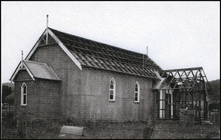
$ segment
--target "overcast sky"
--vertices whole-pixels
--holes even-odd
[[[25,58],[40,36],[46,28],[46,15],[49,14],[49,27],[75,35],[90,39],[140,53],[146,53],[146,46],[148,46],[148,54],[163,70],[172,69],[198,67],[203,67],[209,81],[219,79],[220,77],[220,1],[210,2],[132,2],[54,2],[14,2],[1,2],[1,77],[2,82],[8,82],[11,76],[19,63],[21,59],[21,50],[23,50]]]

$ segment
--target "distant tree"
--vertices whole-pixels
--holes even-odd
[[[220,79],[216,80],[214,80],[209,82],[209,83],[211,90],[211,94],[209,94],[209,98],[211,103],[220,103]]]
[[[4,100],[8,95],[12,93],[14,87],[12,83],[8,84],[10,83],[3,83],[2,86],[2,103],[5,103]]]

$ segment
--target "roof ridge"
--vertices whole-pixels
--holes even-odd
[[[48,27],[50,29],[54,30],[58,32],[60,32],[64,34],[71,35],[69,36],[74,36],[82,39],[86,39],[86,40],[101,44],[116,48],[117,49],[119,49],[133,53],[135,53],[139,55],[147,55],[144,53],[136,52],[134,51],[122,48],[112,45],[97,41],[83,37],[71,34],[72,33],[69,33],[61,31]]]
[[[190,68],[185,68],[171,69],[167,69],[163,71],[179,71],[190,70],[194,70],[203,69],[203,67],[188,67]]]

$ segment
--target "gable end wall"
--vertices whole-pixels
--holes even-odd
[[[57,44],[53,44],[53,45],[42,46],[37,48],[36,50],[30,58],[31,61],[34,61],[46,63],[50,66],[52,67],[52,68],[61,80],[61,87],[60,91],[61,96],[60,100],[62,116],[63,119],[66,119],[70,117],[74,117],[79,118],[80,116],[80,109],[79,105],[82,103],[80,103],[81,83],[81,71],[75,64],[67,55]]]

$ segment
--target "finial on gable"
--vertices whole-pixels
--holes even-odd
[[[21,59],[23,62],[23,50],[21,50]]]
[[[47,25],[46,27],[48,28],[48,15],[46,15]]]
[[[48,31],[46,34],[46,44],[48,44]],[[46,15],[47,23],[47,27],[46,27],[48,30],[48,15]]]

